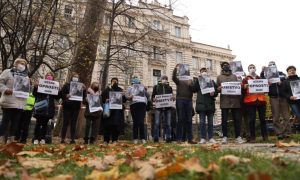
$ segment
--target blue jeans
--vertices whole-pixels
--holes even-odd
[[[294,113],[297,118],[299,122],[298,122],[300,126],[300,104],[294,103],[296,104],[290,104],[291,109],[293,113]]]
[[[177,132],[177,140],[180,141],[185,141],[185,136],[184,132],[187,133],[187,137],[188,141],[192,141],[193,137],[192,132],[192,108],[193,108],[192,104],[192,100],[178,99],[176,101],[176,105],[178,117]]]
[[[206,117],[207,115],[208,127],[207,126],[208,133],[208,139],[214,138],[213,137],[213,120],[214,112],[210,111],[201,111],[200,113],[199,111],[200,127],[199,125],[200,136],[202,139],[206,139],[207,132],[206,129]]]
[[[155,112],[155,116],[154,133],[154,139],[157,140],[159,139],[159,135],[161,114],[163,114],[164,125],[164,134],[165,134],[167,139],[171,139],[171,110],[169,109],[164,109],[166,110],[160,109],[156,109]]]

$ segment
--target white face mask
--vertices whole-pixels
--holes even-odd
[[[167,82],[167,80],[164,79],[160,81],[163,83],[164,84],[168,83]]]
[[[207,76],[207,72],[203,72],[202,71],[201,76]]]
[[[79,78],[77,77],[72,77],[72,81],[78,82],[79,80]]]
[[[250,74],[255,74],[256,70],[257,69],[251,69],[249,70]]]
[[[18,64],[17,66],[17,70],[20,72],[22,72],[26,69],[25,65],[21,64]]]

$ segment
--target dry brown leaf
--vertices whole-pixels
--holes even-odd
[[[133,161],[131,166],[136,169],[140,169],[138,171],[139,176],[143,179],[154,179],[155,174],[155,170],[152,165],[148,162],[136,160],[134,161]]]
[[[225,162],[233,166],[239,164],[240,162],[240,158],[236,156],[232,155],[226,155],[221,157],[218,159],[222,162]]]
[[[57,176],[46,178],[46,180],[72,180],[73,178],[73,176],[71,175],[57,175]]]
[[[106,155],[108,156],[104,156],[103,161],[105,164],[112,165],[115,163],[117,159],[116,156],[112,155]]]
[[[272,177],[268,174],[259,172],[256,172],[249,174],[247,178],[247,180],[272,180]]]
[[[1,161],[0,164],[1,164],[0,169],[0,177],[3,176],[5,178],[13,178],[17,176],[17,173],[15,171],[11,169],[11,165],[10,161]]]
[[[32,157],[38,154],[40,154],[40,152],[30,151],[22,151],[20,152],[15,155],[22,156],[27,155]]]
[[[277,166],[286,167],[288,165],[287,162],[286,162],[280,157],[275,157],[272,159],[272,163]]]
[[[137,146],[135,150],[133,152],[133,157],[143,158],[147,153],[147,149],[143,146],[141,145],[142,146]]]
[[[26,158],[19,156],[17,157],[18,161],[21,165],[22,166],[26,168],[53,168],[55,165],[54,161],[47,158]]]
[[[87,146],[81,145],[80,145],[76,144],[72,149],[72,151],[81,151],[87,148],[85,147]]]
[[[219,167],[215,162],[211,162],[208,166],[207,170],[208,168],[208,171],[218,172],[220,169]]]
[[[291,147],[300,146],[300,144],[297,143],[292,140],[293,141],[291,141],[288,143],[287,143],[280,141],[276,142],[275,145],[276,147],[281,148]]]
[[[191,158],[187,160],[183,163],[183,167],[187,170],[190,171],[194,171],[199,173],[203,173],[207,175],[209,174],[208,169],[205,168],[201,166],[198,158],[194,157],[192,158]]]
[[[18,153],[21,152],[24,146],[24,144],[20,144],[15,142],[11,142],[11,143],[5,145],[1,148],[0,152],[2,152],[8,155],[9,156],[13,157],[14,156]]]
[[[209,149],[207,150],[214,151],[220,151],[221,147],[221,145],[219,144],[213,144],[207,148]]]
[[[179,173],[183,171],[184,171],[184,169],[180,163],[174,163],[167,165],[164,167],[157,169],[155,175],[156,178],[163,178],[169,176],[170,174]]]
[[[118,168],[120,167],[113,167],[111,170],[103,172],[97,170],[93,170],[91,174],[87,176],[86,175],[86,179],[95,180],[117,179],[119,176],[119,172]]]
[[[40,180],[40,178],[31,176],[28,174],[27,170],[23,169],[20,179],[25,180]]]
[[[138,173],[133,172],[129,174],[128,174],[124,177],[120,178],[120,180],[142,180],[142,179],[139,175]]]

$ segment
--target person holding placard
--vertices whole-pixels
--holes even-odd
[[[290,106],[293,113],[294,113],[298,120],[298,130],[300,130],[300,102],[299,95],[300,97],[299,93],[295,91],[299,91],[300,87],[299,86],[291,87],[291,83],[295,84],[293,83],[299,81],[300,81],[300,79],[296,73],[296,67],[294,66],[290,66],[286,69],[288,76],[285,82],[284,80],[283,87],[282,86],[284,94]],[[295,83],[298,84],[300,83]]]
[[[213,137],[213,118],[215,111],[215,99],[218,95],[217,87],[216,82],[212,81],[214,89],[214,92],[203,93],[200,86],[199,79],[200,78],[206,76],[207,76],[207,68],[201,68],[200,71],[200,76],[194,80],[195,88],[196,93],[197,91],[196,110],[196,111],[199,115],[200,123],[199,132],[200,130],[200,139],[201,137],[199,144],[204,144],[206,143],[207,133],[208,131],[208,137],[209,143],[215,144],[216,142]],[[207,132],[206,130],[206,116],[207,118],[208,130]]]
[[[266,97],[264,93],[250,93],[249,90],[249,86],[248,82],[249,80],[260,79],[260,78],[261,77],[256,74],[256,69],[255,65],[251,64],[248,67],[249,74],[244,78],[242,84],[245,94],[243,102],[245,103],[247,109],[249,125],[250,137],[249,142],[254,143],[256,138],[255,131],[256,111],[257,110],[258,111],[261,129],[261,134],[264,142],[268,139],[266,124],[265,116],[266,112]]]
[[[275,132],[279,140],[280,139],[287,138],[291,132],[290,119],[289,121],[290,115],[290,111],[288,103],[286,98],[285,98],[282,86],[285,80],[286,80],[286,76],[283,72],[279,71],[278,72],[280,80],[280,81],[275,83],[271,83],[269,87],[269,91],[268,96],[269,94],[269,100],[271,107],[273,121],[274,127]],[[276,65],[274,61],[270,61],[268,64],[269,69],[270,68],[276,68]],[[263,70],[261,73],[261,78],[265,79],[265,74]],[[282,120],[280,120],[280,117],[282,117]]]
[[[176,106],[178,118],[177,129],[177,135],[176,133],[178,143],[181,143],[185,141],[185,132],[187,135],[188,143],[192,144],[196,144],[197,143],[193,141],[192,124],[192,116],[193,106],[192,102],[193,92],[193,83],[191,79],[181,80],[179,78],[177,73],[182,66],[181,64],[177,64],[173,71],[172,79],[173,81],[176,85]]]
[[[27,98],[18,96],[13,91],[15,83],[15,78],[20,77],[24,79],[28,79],[27,61],[25,59],[17,58],[14,62],[14,67],[10,69],[7,69],[2,72],[0,76],[0,90],[1,94],[0,103],[3,112],[3,116],[0,128],[0,136],[4,143],[13,141],[15,137],[14,137],[19,125],[23,111]],[[27,92],[29,96],[29,92]]]
[[[79,84],[79,76],[77,73],[73,72],[71,77],[71,81],[65,83],[61,90],[61,96],[63,103],[62,102],[63,110],[63,124],[61,132],[61,143],[65,143],[65,139],[67,131],[68,126],[70,123],[70,129],[71,139],[70,144],[75,144],[75,134],[77,122],[77,120],[81,106],[82,101],[86,96],[85,86],[82,84],[79,85],[82,87],[82,90],[78,89],[76,89],[78,86],[76,85],[76,88],[75,88],[74,87],[74,91],[82,91],[82,93],[78,94],[77,93],[73,94],[73,93],[70,89],[71,84]],[[75,95],[76,95],[75,100],[71,98]]]
[[[234,123],[235,135],[236,140],[235,142],[239,144],[244,143],[244,140],[241,138],[240,133],[241,113],[241,104],[240,102],[241,94],[239,93],[235,95],[222,94],[221,92],[220,98],[220,104],[222,120],[222,134],[223,132],[222,144],[226,144],[228,141],[227,123],[229,114],[229,111],[231,111]],[[222,74],[217,77],[217,82],[218,90],[220,93],[222,90],[222,83],[232,82],[237,83],[238,81],[237,76],[233,74],[230,68],[230,66],[228,62],[225,62],[221,63],[221,69],[222,69],[221,73]],[[235,86],[240,88],[240,82],[238,87],[237,85]]]
[[[46,142],[46,136],[48,125],[49,120],[54,118],[55,112],[55,100],[61,99],[60,98],[59,94],[55,95],[42,93],[38,92],[38,84],[35,84],[33,91],[33,95],[35,96],[36,100],[34,108],[33,117],[37,118],[36,119],[33,142],[35,145],[40,144],[45,144]],[[52,72],[48,72],[45,76],[45,79],[49,81],[54,81],[54,75]],[[36,105],[41,104],[41,107]]]
[[[154,133],[154,142],[159,142],[159,135],[161,119],[161,113],[163,116],[165,126],[164,130],[165,130],[164,134],[166,135],[166,141],[167,143],[171,142],[171,106],[167,107],[157,108],[155,110],[155,114]],[[171,98],[167,99],[172,101],[176,99],[173,98],[173,91],[171,86],[169,85],[168,78],[166,75],[164,75],[158,83],[158,84],[153,87],[152,100],[153,102],[158,103],[159,103],[160,99],[157,97],[162,97],[158,95],[170,95],[167,97],[171,97]],[[165,104],[169,104],[170,105],[171,104],[167,103]],[[162,100],[164,99],[162,98],[161,98]]]
[[[136,144],[138,143],[139,138],[144,145],[146,143],[146,139],[144,125],[145,118],[146,112],[146,108],[148,100],[148,95],[146,92],[145,86],[141,84],[140,79],[136,76],[134,76],[132,80],[132,86],[129,87],[127,93],[127,99],[130,100],[130,110],[133,121],[133,143]]]
[[[102,103],[108,103],[113,100],[112,99],[111,95],[114,94],[120,93],[122,95],[121,102],[121,108],[110,107],[110,113],[109,117],[104,117],[103,115],[103,119],[102,123],[103,127],[104,142],[108,144],[111,140],[113,144],[114,143],[117,143],[120,133],[123,131],[124,127],[124,120],[125,122],[124,115],[124,111],[125,107],[124,107],[123,103],[125,103],[127,99],[126,98],[123,89],[119,86],[117,77],[113,77],[111,80],[111,85],[106,88],[102,93]],[[115,100],[118,101],[120,100]]]
[[[83,101],[86,106],[85,112],[84,114],[86,121],[85,131],[84,142],[86,144],[94,144],[95,141],[97,136],[100,122],[100,119],[103,109],[101,105],[102,101],[101,99],[101,95],[99,89],[99,83],[97,82],[92,82],[91,86],[89,87],[87,91],[87,96]]]

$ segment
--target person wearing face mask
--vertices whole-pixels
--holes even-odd
[[[239,144],[244,143],[244,140],[241,138],[240,133],[241,113],[241,105],[240,98],[241,100],[241,95],[225,95],[221,94],[220,97],[220,104],[222,120],[222,132],[223,134],[222,143],[225,144],[228,142],[227,137],[228,139],[227,124],[229,113],[230,110],[233,118],[235,133],[235,138],[236,138],[235,142]],[[217,78],[218,93],[219,91],[220,93],[222,88],[221,83],[226,82],[237,82],[238,80],[237,76],[233,74],[230,68],[230,66],[228,62],[224,62],[222,63],[221,64],[221,69],[222,69],[221,73]]]
[[[171,123],[171,107],[167,107],[165,108],[156,108],[154,118],[155,116],[154,131],[154,142],[159,142],[159,137],[161,114],[163,115],[165,123],[164,123],[166,127],[165,128],[166,141],[167,143],[171,142],[171,128],[172,130]],[[152,101],[155,102],[156,100],[155,96],[158,95],[169,94],[173,94],[173,91],[171,86],[169,85],[168,78],[166,75],[164,75],[158,83],[158,84],[153,87],[152,97]],[[172,99],[175,100],[175,98]]]
[[[24,59],[19,58],[14,61],[14,67],[10,69],[7,69],[2,72],[0,76],[0,90],[1,94],[0,103],[3,112],[3,116],[0,128],[0,136],[3,143],[8,143],[14,140],[16,134],[15,134],[18,128],[20,122],[24,107],[26,103],[26,98],[24,98],[16,97],[13,93],[14,77],[18,75],[18,76],[22,76],[28,78],[28,72],[26,67],[27,63],[28,62]]]
[[[61,132],[61,143],[64,144],[68,126],[70,123],[70,129],[71,139],[70,144],[75,144],[75,134],[78,116],[81,108],[81,101],[69,100],[70,96],[71,98],[70,91],[70,82],[66,82],[68,83],[65,83],[60,92],[61,98],[62,98],[63,114],[63,124]],[[79,82],[79,76],[78,74],[74,72],[71,76],[71,81],[75,82]],[[86,95],[85,85],[81,85],[83,86],[83,98],[81,99],[85,99]]]
[[[215,111],[215,99],[218,95],[217,86],[215,82],[213,80],[213,83],[215,91],[210,93],[204,94],[203,95],[199,83],[199,79],[202,75],[202,77],[207,76],[207,69],[205,68],[201,68],[200,70],[200,74],[199,78],[195,78],[194,80],[195,90],[197,92],[196,107],[196,111],[199,115],[200,123],[199,132],[200,130],[200,139],[201,137],[199,144],[205,144],[206,142],[207,133],[206,128],[206,118],[207,116],[208,131],[208,135],[209,143],[215,144],[216,142],[213,137],[213,118]]]
[[[36,122],[34,131],[34,135],[33,139],[34,139],[33,143],[34,145],[41,144],[45,144],[46,142],[46,135],[48,128],[48,124],[49,120],[54,118],[55,112],[55,100],[56,100],[60,99],[60,95],[54,95],[46,94],[38,92],[38,83],[34,85],[33,94],[34,95],[36,99],[36,103],[47,100],[46,101],[48,102],[48,106],[44,108],[38,110],[34,108],[33,117],[37,118],[36,119]],[[54,75],[52,72],[48,72],[45,76],[45,79],[48,80],[53,81],[54,79]]]
[[[103,127],[104,141],[107,145],[111,140],[113,144],[114,143],[117,143],[120,133],[123,132],[124,126],[124,109],[125,109],[124,105],[122,105],[122,109],[110,109],[110,116],[108,117],[103,117],[102,125]],[[126,100],[125,94],[122,88],[120,87],[119,86],[117,77],[113,77],[111,80],[111,86],[109,86],[103,91],[102,96],[102,103],[108,103],[110,100],[109,93],[112,92],[121,92],[122,94],[122,103],[125,103],[127,99]]]
[[[132,116],[133,122],[133,143],[136,144],[138,143],[139,138],[144,145],[146,143],[146,139],[144,127],[144,124],[146,112],[146,108],[149,97],[147,92],[145,86],[141,84],[140,79],[136,76],[134,76],[132,80],[132,84],[133,85],[128,88],[126,98],[131,101],[130,102],[130,111]],[[139,100],[135,100],[134,96],[140,97],[139,98]]]
[[[286,69],[288,76],[285,82],[284,80],[282,85],[283,93],[288,102],[289,106],[290,106],[292,111],[295,115],[298,120],[297,130],[300,131],[300,99],[298,99],[293,95],[290,82],[300,80],[296,72],[296,67],[294,66],[288,66],[288,68]]]
[[[86,144],[94,144],[95,141],[97,136],[100,123],[101,114],[102,114],[103,109],[101,106],[99,111],[91,112],[90,111],[90,103],[94,103],[93,102],[89,102],[88,97],[88,95],[99,97],[99,100],[102,105],[101,94],[99,90],[99,83],[97,82],[92,82],[92,83],[89,89],[88,87],[87,93],[87,97],[83,102],[86,106],[85,112],[84,114],[86,121],[85,133],[84,142]]]
[[[265,117],[266,111],[266,96],[262,93],[250,93],[249,91],[248,80],[257,79],[262,79],[256,73],[256,67],[252,64],[251,63],[248,67],[249,74],[243,79],[242,84],[245,96],[243,101],[246,106],[247,111],[248,115],[249,127],[250,137],[249,142],[254,143],[256,138],[255,131],[256,111],[257,109],[259,116],[261,130],[261,134],[264,141],[268,140],[267,130],[266,125]]]
[[[290,116],[290,111],[288,103],[286,98],[285,98],[282,86],[285,80],[286,80],[286,76],[283,72],[279,71],[278,72],[280,78],[280,82],[270,84],[269,89],[269,94],[268,92],[269,97],[269,101],[271,106],[272,115],[274,127],[275,132],[278,138],[279,139],[288,138],[290,133],[291,133],[291,127],[289,118]],[[268,67],[272,68],[276,68],[276,65],[274,61],[270,61],[268,65]],[[261,78],[265,79],[264,68],[263,69],[260,75],[262,77]],[[281,116],[282,120],[279,120]]]

